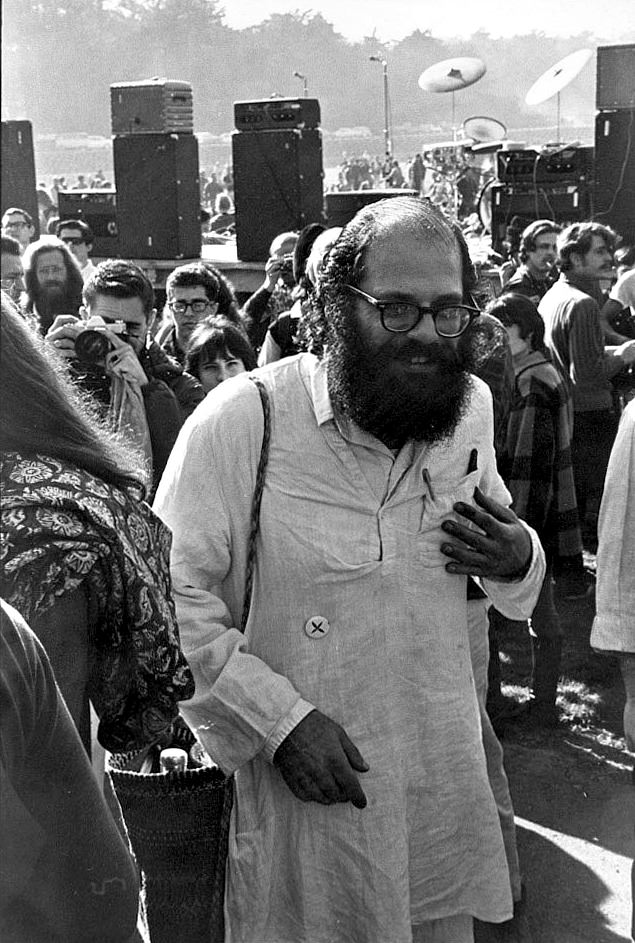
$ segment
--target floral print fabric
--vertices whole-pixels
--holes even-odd
[[[97,609],[97,627],[91,636],[88,694],[100,719],[98,738],[104,747],[114,752],[133,750],[156,741],[178,714],[178,701],[191,698],[195,685],[180,646],[169,572],[170,532],[143,501],[77,467],[44,455],[26,459],[14,453],[4,453],[0,460],[2,495],[0,550],[0,594],[28,620],[49,610],[59,597],[84,585]]]

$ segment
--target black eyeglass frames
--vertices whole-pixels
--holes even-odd
[[[346,289],[362,298],[379,312],[380,320],[383,328],[392,333],[407,333],[419,324],[424,315],[428,314],[432,316],[436,332],[439,336],[449,338],[460,336],[474,319],[481,314],[479,309],[461,304],[443,304],[437,307],[420,306],[410,302],[392,301],[381,301],[354,286],[346,285]]]

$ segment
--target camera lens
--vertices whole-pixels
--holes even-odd
[[[75,342],[75,351],[77,359],[85,363],[95,364],[104,360],[110,349],[110,341],[104,333],[99,331],[88,329],[79,334]]]

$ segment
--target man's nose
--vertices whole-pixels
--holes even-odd
[[[219,382],[223,382],[230,377],[230,373],[228,367],[225,363],[219,363],[218,368],[218,374]]]
[[[417,325],[408,332],[408,337],[425,343],[436,342],[442,340],[437,333],[432,315],[429,313],[425,313]]]

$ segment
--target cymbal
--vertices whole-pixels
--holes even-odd
[[[426,69],[419,77],[418,84],[422,90],[436,93],[453,92],[469,86],[478,81],[486,73],[486,65],[482,60],[474,57],[459,57],[440,62]]]
[[[496,119],[485,116],[473,116],[466,119],[461,123],[464,131],[467,136],[472,138],[477,143],[500,140],[505,138],[507,133],[507,129],[505,125]]]
[[[525,97],[526,104],[531,105],[540,104],[558,93],[574,79],[593,55],[591,49],[585,48],[572,53],[565,57],[540,76],[529,90]]]

